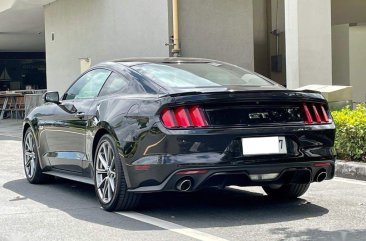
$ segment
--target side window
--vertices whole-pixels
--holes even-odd
[[[112,73],[109,78],[108,78],[99,95],[100,96],[104,96],[108,95],[113,94],[127,87],[129,82],[127,79],[122,76],[115,73]]]
[[[64,97],[64,100],[81,99],[93,98],[97,96],[106,80],[111,73],[111,71],[103,69],[97,69],[88,72],[77,80],[71,87],[67,92]]]

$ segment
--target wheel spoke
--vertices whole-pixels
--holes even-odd
[[[105,169],[107,170],[108,169],[108,165],[103,156],[102,155],[101,151],[98,155],[98,158],[100,162],[104,168]]]
[[[25,165],[27,167],[29,167],[31,163],[32,158],[27,158]]]
[[[103,169],[98,169],[97,167],[96,172],[98,174],[107,174],[107,170]]]
[[[35,162],[34,164],[34,160],[35,159],[31,158],[30,165],[29,169],[30,167],[30,177],[32,177],[34,172]]]
[[[32,151],[29,141],[30,135],[29,133],[26,137],[25,143],[26,145],[26,150],[31,151]]]
[[[109,141],[105,141],[100,144],[97,155],[95,166],[96,183],[99,197],[103,203],[107,203],[111,201],[115,192],[116,188],[116,176],[117,178],[115,167],[115,155],[114,150],[112,145]]]
[[[112,166],[114,159],[114,154],[111,146],[110,149],[110,158],[111,162],[110,166]]]
[[[28,151],[30,150],[29,145],[27,140],[26,138],[25,145],[25,150]]]
[[[107,150],[105,149],[107,149],[106,145],[107,145],[106,141],[105,143],[103,143],[101,151],[102,154],[103,152],[104,157],[107,158],[106,155]]]
[[[110,168],[113,169],[114,169],[115,165],[115,160],[113,159],[115,159],[113,154],[112,153],[112,158],[110,162]]]
[[[26,174],[28,178],[32,178],[34,175],[36,171],[37,159],[36,155],[34,151],[35,147],[34,146],[34,141],[33,134],[29,132],[26,136],[24,140],[24,160],[25,158],[24,165]]]
[[[98,184],[97,185],[98,189],[102,188],[101,187],[105,182],[107,178],[107,177],[103,178],[102,181]]]
[[[110,164],[109,161],[109,157],[108,150],[109,152],[108,144],[105,145],[104,154],[103,152],[105,159],[105,161],[109,169]]]
[[[109,180],[110,187],[113,193],[114,193],[115,189],[115,178],[114,177],[110,177]]]
[[[33,150],[33,139],[31,134],[29,134],[29,142],[30,150]]]
[[[105,183],[104,181],[103,192],[103,199],[107,200],[105,199],[107,199],[106,194],[107,196],[107,191],[109,184],[108,186],[108,182],[107,177]]]
[[[31,167],[28,167],[26,171],[27,175],[30,177],[31,177],[32,171],[31,172]]]
[[[108,187],[108,201],[112,198],[112,194],[111,181],[112,180],[108,179],[108,184],[107,189]]]

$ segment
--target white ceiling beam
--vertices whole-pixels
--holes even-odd
[[[17,0],[2,0],[0,3],[0,13],[9,9],[12,8]]]

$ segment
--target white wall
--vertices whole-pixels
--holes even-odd
[[[269,55],[268,32],[268,18],[267,14],[268,4],[267,0],[253,0],[253,24],[254,46],[254,70],[259,73],[265,76],[270,77],[270,66]]]
[[[254,70],[254,52],[253,29],[253,0],[188,0],[182,0],[180,3],[180,31],[182,55],[186,57],[201,57],[221,60],[233,63],[251,70]]]
[[[285,19],[284,4],[284,0],[272,0],[267,2],[270,6],[268,16],[269,14],[268,23],[268,30],[269,55],[269,63],[271,68],[272,63],[271,56],[282,55],[282,68],[280,72],[273,72],[270,67],[270,78],[278,83],[282,85],[286,85],[286,49],[285,40],[286,36],[285,29]],[[275,35],[270,33],[275,30],[279,33],[278,40],[279,48],[277,53],[277,40]]]
[[[319,84],[332,85],[332,60],[331,37],[331,0],[285,0],[286,34],[286,59],[287,81],[287,85],[290,89],[312,84]]]
[[[350,85],[350,58],[349,45],[350,47],[349,38],[349,24],[343,24],[341,25],[336,25],[332,26],[332,67],[333,85],[343,85],[347,86]]]
[[[127,57],[150,56],[169,56],[169,48],[165,46],[169,37],[167,0],[154,0],[154,4],[151,4],[151,0],[74,0],[58,0],[45,7],[46,56],[47,62],[47,75],[48,89],[64,92],[67,88],[77,77],[80,73],[80,63],[79,58],[83,58],[90,57],[93,65],[103,61],[119,58]],[[51,42],[51,33],[55,32],[55,41]]]
[[[349,28],[350,38],[349,37],[350,65],[349,63],[350,69],[350,81],[353,88],[353,97],[354,101],[359,102],[366,102],[366,26],[355,26]]]

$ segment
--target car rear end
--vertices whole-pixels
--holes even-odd
[[[303,184],[331,179],[334,175],[335,154],[334,150],[335,126],[332,120],[326,100],[318,92],[303,92],[280,89],[253,88],[245,91],[232,91],[228,87],[227,91],[211,92],[179,92],[166,95],[161,98],[161,106],[156,114],[156,122],[153,129],[143,138],[154,141],[145,147],[143,156],[131,163],[128,168],[131,190],[137,192],[172,191],[192,191],[210,187],[222,188],[229,185],[248,186],[263,186],[270,185]]]

